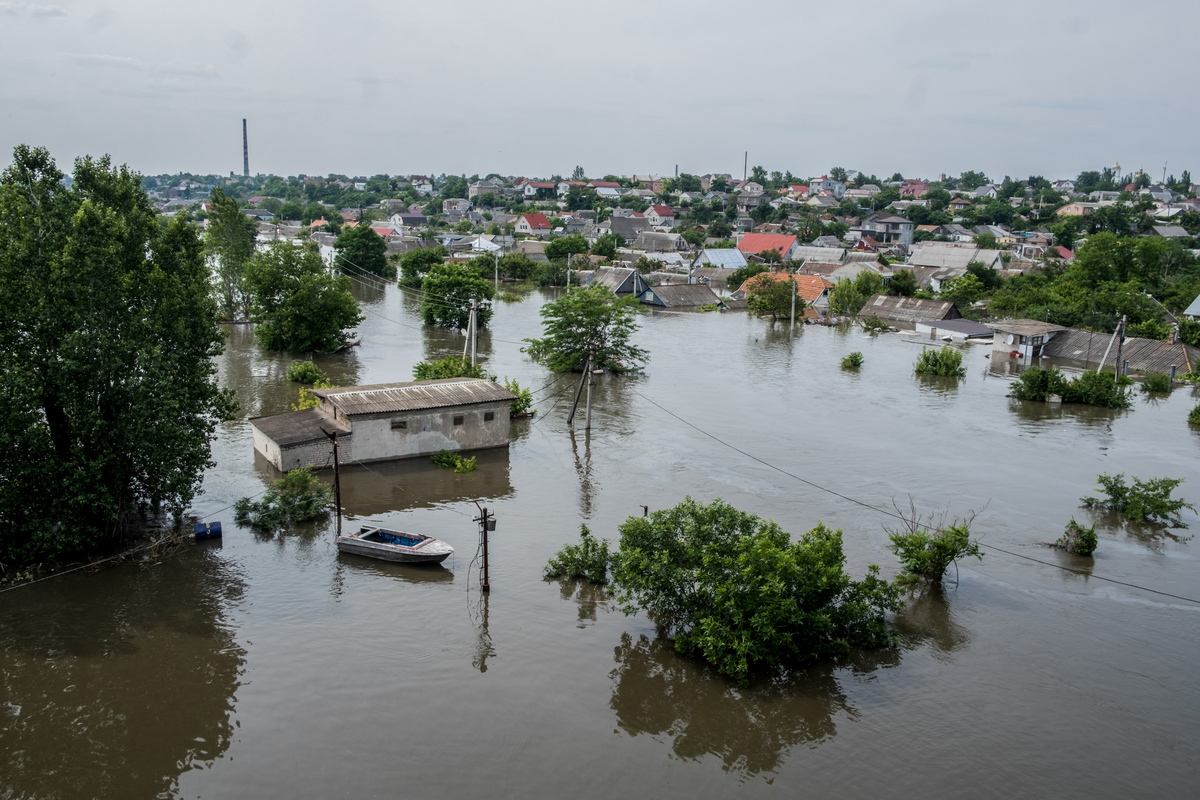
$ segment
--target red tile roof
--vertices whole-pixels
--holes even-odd
[[[738,244],[737,249],[744,253],[756,254],[766,250],[776,250],[785,257],[798,240],[793,235],[756,233],[747,233]]]
[[[620,188],[620,183],[613,181],[604,181],[591,181],[589,185],[595,188]]]
[[[533,229],[551,229],[551,224],[547,217],[540,213],[527,213],[521,215]]]
[[[397,232],[392,227],[375,226],[371,226],[371,230],[386,239]]]
[[[662,205],[653,205],[649,208],[660,216],[675,216],[673,210],[669,207]]]

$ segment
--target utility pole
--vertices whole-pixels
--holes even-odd
[[[244,167],[244,177],[247,178],[250,176],[248,162],[248,144],[247,123],[247,119],[243,117],[243,145]]]
[[[331,440],[333,449],[334,482],[335,496],[335,507],[337,519],[336,532],[339,538],[342,534],[342,530],[340,484],[340,471],[339,456],[338,433],[336,430],[331,433],[322,428],[320,428],[325,435]]]
[[[495,263],[495,290],[498,294],[498,271],[499,253],[499,249],[494,251]]]
[[[1125,331],[1127,316],[1122,315],[1117,332],[1117,349],[1116,358],[1114,366],[1115,380],[1116,385],[1120,386],[1122,370],[1122,353],[1123,343],[1125,339]]]
[[[483,575],[480,587],[483,592],[490,592],[490,586],[488,536],[488,531],[494,531],[496,524],[494,516],[489,514],[488,508],[479,506],[476,500],[477,507],[480,511],[480,516],[473,520],[480,523],[480,527],[482,546],[482,567]]]
[[[568,425],[572,424],[585,383],[591,374],[593,360],[594,346],[589,342],[585,360],[584,371],[574,397],[572,408],[567,421]]]
[[[791,289],[791,302],[790,323],[793,327],[795,324],[796,300],[796,286],[794,272],[789,277],[789,281]]]
[[[746,181],[748,176],[748,151],[745,151],[744,158],[744,164],[743,181]]]
[[[469,314],[468,325],[466,332],[466,338],[464,342],[464,348],[462,357],[462,361],[466,362],[470,346],[471,338],[471,329],[473,321],[473,311]]]
[[[591,368],[591,354],[589,353],[587,376],[586,409],[585,422],[585,431],[590,431],[592,414],[592,388],[594,381],[594,372]]]
[[[477,300],[473,302],[470,310],[469,333],[471,348],[471,363],[473,367],[476,363],[477,351],[478,323],[477,316],[480,305]]]

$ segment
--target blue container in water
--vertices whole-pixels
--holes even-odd
[[[222,526],[220,521],[215,522],[203,523],[196,523],[194,527],[194,538],[198,540],[205,539],[218,538],[222,537]]]

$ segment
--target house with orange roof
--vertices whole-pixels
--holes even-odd
[[[732,296],[736,299],[744,299],[750,290],[764,280],[785,281],[794,280],[798,297],[803,300],[808,307],[816,310],[821,314],[828,306],[828,291],[833,288],[834,283],[818,275],[804,274],[795,274],[784,271],[759,273],[748,278]]]
[[[774,250],[779,252],[784,262],[790,260],[798,247],[797,236],[791,235],[762,233],[746,233],[737,245],[737,249],[746,255],[756,255],[762,252]]]

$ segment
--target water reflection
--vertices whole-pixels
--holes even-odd
[[[921,389],[943,396],[949,396],[958,395],[961,379],[956,377],[914,373],[914,380]]]
[[[593,499],[596,489],[593,483],[593,476],[591,453],[591,436],[590,431],[584,431],[577,437],[583,439],[583,455],[581,459],[576,432],[573,426],[569,431],[575,469],[579,478],[580,492],[580,497],[579,501],[581,514],[584,519],[591,519],[593,507]]]
[[[698,760],[709,754],[720,758],[725,770],[750,776],[777,771],[790,750],[801,745],[812,745],[832,739],[837,733],[837,717],[858,717],[840,687],[831,664],[816,665],[791,676],[743,689],[719,677],[695,661],[678,656],[669,641],[624,635],[614,654],[617,666],[610,675],[615,683],[610,705],[622,730],[631,735],[646,734],[670,739],[674,754],[684,760]],[[899,656],[886,652],[877,655],[859,654],[853,665],[859,671],[871,671]]]
[[[394,563],[352,554],[339,552],[337,558],[338,568],[397,581],[408,584],[422,584],[445,583],[454,581],[454,573],[439,564],[426,564],[418,565]]]
[[[904,607],[895,617],[895,626],[905,648],[914,648],[927,642],[932,648],[934,655],[942,660],[950,660],[943,657],[964,648],[971,641],[967,630],[956,622],[942,586],[935,585],[913,594]]]
[[[479,602],[474,614],[475,623],[478,631],[476,644],[472,658],[472,666],[481,673],[486,673],[488,667],[487,660],[497,654],[490,635],[489,626],[489,611],[490,593],[481,591]]]
[[[1121,531],[1130,539],[1134,540],[1156,552],[1163,553],[1166,542],[1181,543],[1193,538],[1194,534],[1187,533],[1185,528],[1173,528],[1163,523],[1153,522],[1137,522],[1126,519],[1116,512],[1097,510],[1089,510],[1084,512],[1091,515],[1090,526],[1096,528],[1098,534],[1108,531]]]
[[[584,628],[596,621],[598,610],[602,609],[606,610],[610,607],[608,594],[604,587],[597,585],[585,580],[573,580],[563,579],[558,582],[562,600],[575,600],[578,605],[578,628]]]
[[[424,457],[366,464],[342,464],[341,487],[343,508],[348,515],[364,517],[417,508],[432,508],[445,504],[477,500],[492,500],[510,497],[514,493],[511,482],[508,448],[496,448],[471,452],[477,460],[477,467],[473,472],[459,474],[433,465],[429,459]]]
[[[111,569],[88,576],[55,580],[9,594],[0,608],[0,782],[0,797],[151,797],[172,795],[181,772],[213,762],[224,754],[234,733],[231,718],[245,657],[224,621],[226,607],[241,596],[242,583],[222,566],[217,549],[195,548],[158,564]],[[43,612],[48,605],[57,609],[52,616]]]
[[[358,303],[365,305],[377,305],[385,299],[387,288],[390,282],[386,279],[362,276],[351,276],[351,292]]]
[[[1034,423],[1066,419],[1088,427],[1111,430],[1111,424],[1125,412],[1118,409],[1110,409],[1074,403],[1051,403],[1043,401],[1028,401],[1009,398],[1009,409],[1020,421]]]

